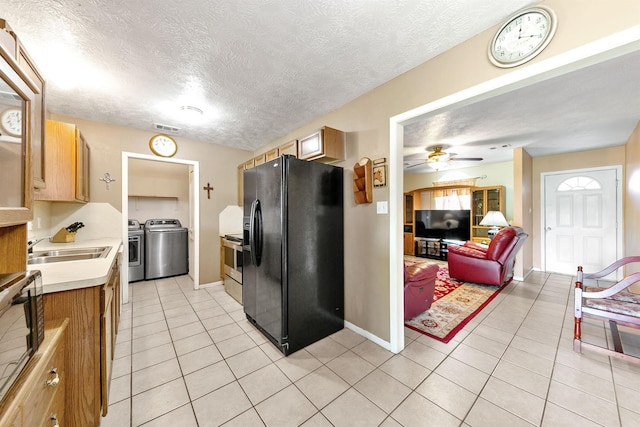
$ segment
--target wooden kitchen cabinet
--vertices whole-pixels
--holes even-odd
[[[266,162],[266,158],[265,154],[261,154],[253,159],[254,160],[253,165],[254,167],[262,164]]]
[[[255,165],[255,159],[252,158],[244,163],[244,169],[250,169],[254,167]]]
[[[265,161],[270,161],[276,158],[280,155],[278,146],[277,147],[270,150],[265,153]]]
[[[242,164],[237,167],[237,202],[238,206],[243,206],[243,182],[244,164]]]
[[[68,382],[65,406],[66,425],[75,426],[99,426],[102,414],[108,413],[108,394],[118,317],[119,307],[116,302],[119,291],[120,260],[116,257],[106,283],[102,285],[65,291],[44,294],[44,314],[46,324],[62,318],[70,318],[67,330],[67,374]]]
[[[101,288],[100,302],[101,314],[100,337],[101,342],[100,353],[101,401],[101,415],[106,417],[108,410],[108,401],[112,370],[113,360],[115,352],[115,345],[119,316],[119,291],[120,278],[119,261],[116,257],[108,282]]]
[[[285,154],[292,155],[296,157],[298,157],[298,140],[293,140],[279,146],[278,149],[278,155],[280,156]]]
[[[44,143],[45,139],[45,81],[42,75],[20,41],[21,40],[17,40],[17,50],[16,59],[18,64],[23,72],[31,81],[35,86],[34,90],[35,94],[33,101],[31,104],[30,119],[31,140],[30,142],[32,155],[31,158],[32,165],[31,169],[33,173],[32,182],[33,186],[37,188],[46,188],[45,175],[45,147]]]
[[[15,118],[21,117],[21,121],[13,120],[9,123],[16,124],[15,128],[9,125],[5,128],[0,126],[0,183],[0,225],[14,225],[24,223],[32,219],[31,203],[32,199],[31,148],[32,128],[38,125],[30,114],[38,96],[36,92],[36,87],[17,64],[14,58],[15,52],[7,52],[0,43],[0,82],[3,86],[4,96],[0,97],[0,115],[6,114]],[[3,28],[0,32],[10,40],[11,36]]]
[[[90,149],[78,128],[73,124],[50,120],[46,120],[45,149],[45,174],[46,188],[35,190],[34,195],[35,200],[84,202],[89,202],[89,173]]]
[[[75,425],[66,422],[65,401],[65,394],[69,386],[69,378],[67,366],[66,340],[67,336],[68,319],[62,319],[46,323],[45,337],[37,352],[26,365],[15,383],[7,393],[0,404],[0,426],[30,427],[34,426]]]
[[[345,160],[345,148],[346,136],[344,132],[326,126],[311,134],[298,140],[298,158],[305,160],[316,160],[326,162],[341,160]]]

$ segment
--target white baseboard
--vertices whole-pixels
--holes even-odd
[[[199,285],[199,289],[211,287],[219,285],[223,285],[225,283],[222,281],[218,281],[214,282],[202,284]]]
[[[345,320],[345,327],[370,340],[387,350],[391,351],[391,344],[385,341],[371,333]]]

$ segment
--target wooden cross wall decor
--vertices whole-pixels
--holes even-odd
[[[207,191],[207,198],[210,199],[210,193],[214,188],[210,186],[210,184],[211,183],[207,182],[207,186],[203,187],[203,190]]]

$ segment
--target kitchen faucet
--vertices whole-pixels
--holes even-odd
[[[42,238],[33,240],[29,240],[27,243],[27,253],[32,253],[33,251],[33,246],[34,246],[41,241],[45,240],[46,239],[51,239],[51,236],[49,236]]]

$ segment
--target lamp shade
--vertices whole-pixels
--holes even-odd
[[[504,216],[500,211],[489,211],[482,220],[479,225],[485,226],[502,227],[510,226],[509,225]]]

